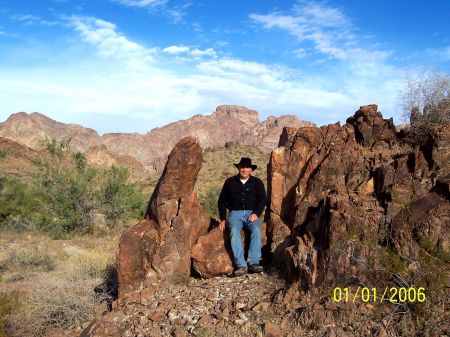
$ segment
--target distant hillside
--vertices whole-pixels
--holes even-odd
[[[94,130],[77,125],[61,123],[36,112],[29,114],[21,112],[12,115],[5,121],[0,124],[0,137],[6,138],[35,150],[40,148],[39,143],[46,138],[53,138],[59,140],[70,137],[73,150],[85,152],[89,160],[96,164],[110,165],[114,164],[127,167],[136,177],[155,174],[155,170],[159,172],[164,166],[168,154],[175,144],[182,138],[189,135],[198,138],[203,149],[220,148],[227,144],[248,145],[254,146],[267,153],[277,146],[279,137],[284,126],[298,127],[311,125],[313,123],[302,121],[295,116],[270,117],[265,121],[261,123],[257,112],[241,106],[223,105],[218,107],[211,115],[196,115],[188,119],[175,122],[159,128],[151,129],[147,134],[129,133],[111,133],[101,136]]]
[[[33,167],[31,163],[32,158],[38,155],[38,152],[24,145],[18,143],[6,138],[0,137],[0,176],[6,176],[13,177],[21,179],[30,176],[33,172]]]

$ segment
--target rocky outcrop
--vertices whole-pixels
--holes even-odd
[[[174,148],[170,154],[162,175],[149,203],[145,219],[125,232],[120,239],[117,265],[119,281],[119,296],[122,297],[128,293],[148,287],[157,280],[168,280],[190,276],[191,258],[191,247],[201,235],[206,233],[209,225],[210,219],[206,212],[201,209],[196,195],[193,190],[202,161],[201,149],[197,140],[191,137],[185,137]]]
[[[125,233],[121,238],[118,264],[121,300],[113,303],[113,310],[96,319],[88,325],[76,326],[63,333],[55,330],[55,335],[77,336],[83,328],[82,336],[173,335],[247,336],[256,330],[266,336],[297,336],[315,334],[326,336],[378,336],[448,335],[448,308],[450,192],[449,157],[450,125],[443,125],[430,133],[427,145],[416,147],[399,144],[401,137],[389,120],[384,120],[375,105],[361,107],[345,125],[334,124],[322,127],[284,128],[279,147],[272,152],[269,165],[268,186],[270,206],[266,211],[268,242],[273,253],[273,264],[262,274],[246,275],[237,279],[224,277],[183,279],[183,282],[167,282],[172,276],[187,276],[187,254],[193,258],[193,266],[197,273],[207,277],[223,274],[226,269],[231,270],[231,260],[226,235],[215,228],[206,234],[207,221],[191,191],[202,160],[198,145],[192,138],[186,138],[173,149],[158,185],[149,203],[146,219]],[[395,289],[424,287],[427,296],[424,302],[394,298],[392,303],[382,293],[391,286]],[[363,301],[360,288],[370,289],[370,298]],[[341,287],[343,297],[339,299],[332,295],[337,286]],[[275,266],[288,283],[284,285],[274,272]],[[191,249],[195,236],[198,242]]]
[[[392,222],[392,229],[393,243],[400,254],[403,258],[415,261],[419,259],[419,253],[420,246],[430,253],[434,252],[448,255],[450,252],[450,192],[449,188],[450,182],[450,174],[438,179],[436,184],[431,191],[416,199],[411,202],[408,207],[403,208],[394,218]]]
[[[370,269],[380,263],[381,251],[392,233],[400,239],[396,241],[398,251],[411,251],[407,243],[415,240],[422,235],[432,242],[432,246],[448,252],[448,216],[449,198],[442,193],[438,194],[447,179],[436,179],[448,171],[448,142],[450,133],[445,125],[432,134],[427,145],[421,148],[409,148],[398,144],[397,134],[391,120],[384,120],[375,105],[363,106],[342,126],[335,124],[317,128],[284,129],[280,142],[280,147],[272,152],[269,165],[268,180],[270,207],[268,218],[268,237],[276,263],[289,281],[300,284],[304,290],[319,285],[345,284],[354,280],[370,283]],[[406,223],[410,224],[406,235],[403,229]]]

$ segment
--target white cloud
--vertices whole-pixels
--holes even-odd
[[[167,16],[171,19],[172,23],[178,24],[179,23],[183,23],[188,13],[188,8],[192,7],[192,2],[184,2],[186,3],[179,4],[170,8],[167,8],[165,12]]]
[[[0,68],[0,99],[3,103],[3,114],[21,111],[39,111],[53,118],[67,122],[76,122],[84,116],[99,115],[114,116],[113,121],[141,120],[135,131],[144,132],[152,128],[199,113],[210,113],[218,104],[239,104],[258,110],[263,118],[270,114],[298,114],[301,118],[321,124],[343,121],[361,105],[369,103],[380,103],[381,107],[390,111],[399,74],[396,69],[383,64],[378,61],[389,56],[385,54],[375,55],[371,58],[368,54],[358,55],[360,59],[364,58],[367,62],[347,65],[335,73],[329,72],[315,76],[303,74],[281,65],[270,65],[222,55],[211,48],[201,49],[194,46],[172,45],[164,48],[146,46],[132,40],[119,31],[115,24],[98,18],[75,16],[66,19],[80,38],[75,43],[90,47],[69,59],[64,54],[64,65],[59,67],[54,65],[59,56],[55,54],[51,62],[38,68],[31,66]],[[126,131],[119,122],[115,125],[110,124],[86,125],[101,131]],[[193,63],[173,63],[180,57],[185,57]]]
[[[44,26],[54,26],[58,24],[58,22],[54,21],[49,21],[41,18],[41,17],[29,14],[24,14],[26,15],[13,15],[11,18],[12,20],[20,22],[25,26],[39,25]]]
[[[111,0],[117,3],[131,7],[145,8],[146,7],[154,7],[159,6],[164,4],[168,1],[166,0]]]
[[[192,7],[192,2],[184,2],[176,5],[168,6],[168,0],[110,0],[110,1],[129,7],[140,8],[148,10],[151,13],[155,12],[162,13],[169,18],[172,23],[177,24],[185,22],[185,18],[188,13],[188,8]]]
[[[306,49],[307,48],[299,48],[292,51],[292,53],[298,58],[303,58],[307,57],[309,53],[308,52]]]
[[[216,59],[217,55],[216,51],[212,48],[208,48],[204,50],[183,45],[173,45],[163,49],[162,52],[172,55],[179,55],[183,54],[184,55],[191,56],[195,59],[199,59],[203,57],[211,57]]]
[[[208,48],[204,50],[196,49],[194,49],[191,51],[191,55],[195,57],[201,57],[205,56],[216,57],[217,55],[214,49],[212,48]]]
[[[442,60],[446,61],[450,60],[450,46],[447,46],[447,47],[436,49],[427,49],[424,54],[426,54],[426,55],[434,60]]]
[[[186,53],[190,51],[190,48],[186,46],[183,45],[179,46],[173,45],[163,49],[162,51],[169,54],[174,55],[182,53]]]
[[[261,25],[266,29],[272,29],[276,28],[284,31],[293,36],[301,43],[312,43],[313,48],[318,52],[336,59],[358,61],[359,57],[366,58],[374,52],[378,55],[382,55],[383,51],[366,51],[363,49],[355,47],[358,41],[357,37],[353,32],[355,29],[349,19],[342,10],[330,6],[323,3],[309,2],[302,2],[294,6],[290,14],[284,14],[280,12],[275,12],[263,15],[259,14],[250,14],[250,19],[254,22]]]
[[[104,58],[110,57],[124,61],[130,67],[142,67],[151,62],[156,51],[155,49],[148,48],[130,40],[117,31],[117,27],[112,23],[97,18],[78,16],[73,16],[69,18],[69,22],[86,42],[96,47],[99,55]]]

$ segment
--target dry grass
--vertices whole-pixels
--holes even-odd
[[[83,322],[89,319],[99,310],[99,306],[101,302],[107,299],[107,295],[96,295],[93,290],[98,283],[96,279],[85,280],[74,282],[63,279],[49,279],[44,282],[36,284],[27,295],[22,298],[21,302],[23,310],[21,314],[15,316],[12,324],[10,332],[12,336],[42,336],[48,328],[66,328],[75,323]]]
[[[105,278],[107,270],[114,264],[114,259],[110,252],[107,251],[90,249],[75,254],[69,258],[67,271],[68,279],[74,281],[93,279],[98,279],[100,280]]]
[[[47,247],[34,246],[32,247],[19,247],[11,252],[10,252],[8,256],[1,261],[0,260],[0,265],[2,269],[16,270],[16,269],[23,270],[33,270],[47,272],[54,270],[55,266],[55,262],[57,255]]]
[[[18,296],[14,293],[10,293],[0,292],[0,337],[5,337],[8,335],[7,333],[8,317],[13,314],[17,312],[19,308]]]
[[[74,323],[81,323],[90,319],[97,311],[105,309],[104,301],[109,299],[109,295],[95,293],[94,288],[102,283],[113,265],[118,236],[110,237],[78,236],[68,240],[51,240],[47,236],[36,233],[2,234],[0,241],[0,295],[5,294],[9,299],[14,289],[19,289],[17,301],[20,305],[19,311],[3,310],[0,304],[0,324],[5,332],[8,323],[8,334],[4,333],[5,336],[42,336],[46,329],[51,327],[58,328],[65,328]],[[15,279],[14,275],[21,275]],[[0,337],[2,332],[0,328]]]

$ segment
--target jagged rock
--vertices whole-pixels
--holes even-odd
[[[268,219],[268,238],[275,263],[289,281],[299,283],[304,290],[323,284],[341,284],[355,279],[367,280],[367,267],[377,263],[380,237],[379,229],[395,227],[401,242],[407,242],[411,234],[411,227],[406,231],[408,235],[402,230],[405,218],[419,218],[424,220],[415,220],[414,233],[421,233],[437,247],[444,250],[448,247],[448,205],[442,193],[438,195],[436,191],[429,192],[435,185],[436,175],[448,172],[450,134],[448,126],[441,126],[430,136],[427,145],[420,148],[404,148],[400,151],[395,145],[398,141],[395,129],[391,120],[384,120],[376,105],[362,106],[344,125],[334,124],[318,128],[285,129],[280,138],[280,147],[272,152],[269,164],[268,183],[270,207]],[[441,190],[446,190],[446,178],[442,178],[437,184]],[[400,242],[398,249],[407,249]]]
[[[120,240],[117,264],[119,281],[119,297],[133,290],[138,290],[150,284],[156,280],[168,279],[181,276],[188,277],[190,273],[190,263],[191,247],[202,234],[206,233],[210,220],[206,212],[201,209],[196,195],[193,189],[202,160],[201,149],[197,141],[191,137],[186,137],[177,144],[170,154],[163,173],[153,194],[148,205],[146,219],[124,232]]]
[[[230,245],[229,230],[221,231],[217,228],[213,228],[207,235],[200,237],[196,244],[193,246],[191,256],[193,260],[192,264],[197,273],[203,277],[206,278],[228,274],[233,271],[233,266],[232,253]],[[263,246],[267,243],[266,234],[266,226],[263,222],[261,226],[262,238],[262,244]],[[247,252],[249,240],[245,236],[244,230],[242,232],[242,242]]]
[[[401,256],[410,260],[418,260],[418,248],[419,246],[430,252],[434,251],[449,254],[450,250],[450,240],[449,236],[450,230],[450,196],[448,188],[450,180],[450,174],[438,179],[435,187],[428,193],[410,203],[409,207],[404,208],[397,214],[393,221],[393,236],[396,247]],[[415,241],[416,245],[412,245]]]
[[[384,142],[390,145],[396,138],[396,130],[392,118],[388,120],[383,120],[381,113],[377,111],[377,107],[376,103],[371,105],[361,106],[359,110],[354,115],[354,116],[347,119],[347,123],[351,124],[355,127],[356,139],[364,144],[364,146],[369,147],[380,145]]]

